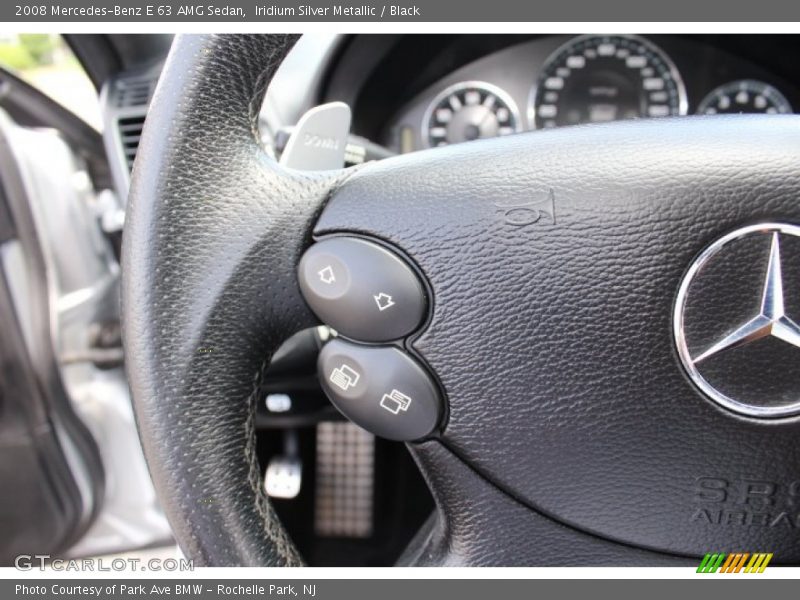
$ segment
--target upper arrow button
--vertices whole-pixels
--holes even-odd
[[[299,280],[302,293],[311,308],[320,319],[343,335],[355,340],[369,342],[391,341],[406,336],[420,325],[425,311],[426,301],[424,289],[413,269],[401,258],[381,245],[358,238],[336,237],[316,243],[304,254],[299,266]]]

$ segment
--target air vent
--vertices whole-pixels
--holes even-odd
[[[132,170],[143,128],[145,119],[144,115],[121,118],[117,120],[117,124],[122,148],[129,173]]]
[[[118,108],[123,108],[135,106],[146,106],[149,102],[152,96],[157,80],[152,78],[131,78],[127,79],[116,81],[116,103]]]

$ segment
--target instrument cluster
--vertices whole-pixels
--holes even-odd
[[[720,50],[688,40],[659,36],[659,42],[644,36],[628,35],[582,35],[577,37],[557,36],[516,45],[462,67],[421,93],[401,110],[387,129],[384,142],[395,151],[405,152],[428,147],[438,147],[484,138],[511,135],[522,131],[628,119],[739,113],[792,114],[797,89],[783,90],[768,70]],[[669,44],[669,50],[660,44],[661,40]]]

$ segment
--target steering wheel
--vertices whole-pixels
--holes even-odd
[[[140,435],[157,492],[184,553],[201,565],[300,565],[302,561],[263,493],[255,451],[254,408],[257,387],[274,350],[294,332],[319,323],[300,293],[297,264],[314,241],[342,235],[369,240],[409,260],[428,291],[425,323],[399,346],[428,371],[441,392],[442,414],[433,431],[409,445],[431,489],[438,508],[399,561],[407,565],[473,565],[682,564],[709,551],[769,551],[779,563],[800,560],[800,426],[793,410],[798,370],[792,315],[800,306],[800,249],[790,227],[800,219],[800,117],[754,116],[640,120],[536,132],[417,152],[346,170],[306,173],[280,167],[260,146],[256,120],[269,81],[297,38],[284,35],[189,35],[176,38],[151,106],[135,167],[124,236],[123,298],[126,362]],[[762,283],[766,272],[775,298],[775,240],[780,239],[782,300],[755,334],[736,339],[709,358],[700,353],[764,312]],[[747,406],[778,410],[765,416],[718,402],[701,383]]]

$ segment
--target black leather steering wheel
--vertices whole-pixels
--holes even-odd
[[[677,289],[693,258],[715,239],[738,227],[763,221],[800,222],[800,119],[793,117],[655,119],[530,133],[399,156],[351,170],[313,173],[284,170],[260,146],[257,119],[267,85],[297,37],[280,35],[190,35],[177,37],[151,105],[134,172],[124,237],[123,292],[126,360],[139,430],[156,489],[183,551],[199,565],[300,565],[302,561],[263,494],[255,451],[254,392],[274,350],[294,332],[318,323],[302,299],[297,284],[297,262],[315,237],[352,232],[391,245],[411,257],[429,283],[433,297],[428,325],[408,343],[434,371],[446,394],[449,415],[432,437],[410,446],[434,494],[438,509],[405,553],[401,565],[678,564],[711,550],[770,551],[783,563],[799,560],[800,440],[797,418],[763,420],[734,414],[708,400],[687,377],[676,355],[671,320]],[[786,265],[785,273],[800,276],[798,267]]]

